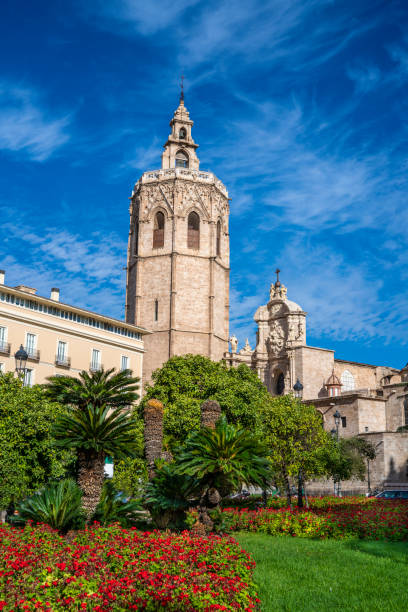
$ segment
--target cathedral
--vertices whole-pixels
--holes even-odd
[[[144,338],[145,348],[143,382],[151,381],[152,372],[163,365],[170,357],[189,353],[205,355],[214,360],[224,359],[231,368],[244,362],[257,373],[272,395],[293,392],[305,402],[313,404],[320,411],[325,428],[345,437],[362,436],[372,442],[378,455],[371,465],[371,486],[382,486],[388,482],[408,486],[408,365],[401,370],[337,359],[332,350],[306,345],[306,312],[296,303],[288,299],[287,288],[280,282],[278,269],[276,281],[271,284],[268,303],[259,307],[253,316],[257,324],[256,346],[253,350],[247,341],[238,352],[238,340],[234,335],[229,339],[229,199],[226,187],[213,173],[201,171],[196,144],[192,135],[193,122],[185,106],[183,92],[179,104],[170,122],[171,132],[165,144],[161,159],[161,168],[144,172],[135,185],[131,197],[127,267],[126,322],[151,330]],[[345,483],[345,491],[352,493],[364,492],[365,483]],[[327,487],[317,482],[315,492],[328,493]]]

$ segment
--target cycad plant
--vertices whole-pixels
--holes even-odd
[[[139,379],[131,377],[131,372],[127,370],[116,373],[111,370],[90,373],[81,372],[78,379],[71,377],[50,377],[46,390],[49,397],[68,406],[68,412],[57,419],[53,431],[56,442],[60,447],[75,449],[78,457],[78,483],[83,492],[82,504],[88,521],[94,513],[101,495],[104,475],[104,460],[107,455],[119,459],[135,455],[136,445],[133,428],[134,422],[130,410],[123,408],[134,402],[138,397],[136,391]]]
[[[194,480],[184,474],[178,474],[176,463],[163,463],[158,465],[156,472],[152,480],[146,484],[146,488],[144,501],[151,514],[155,526],[162,529],[169,527],[175,528],[179,528],[183,525],[187,509],[194,504],[193,500],[194,492]]]
[[[27,498],[20,503],[18,507],[18,515],[15,522],[24,523],[29,520],[35,523],[45,523],[57,530],[63,533],[73,528],[79,528],[83,526],[84,518],[81,507],[81,490],[73,480],[67,479],[54,484],[47,485],[44,489]]]
[[[206,426],[190,435],[176,457],[177,471],[180,475],[186,475],[194,479],[201,491],[201,517],[204,522],[211,524],[208,515],[208,509],[217,507],[223,497],[240,488],[242,484],[264,486],[271,478],[271,472],[266,450],[262,446],[254,435],[248,431],[227,423],[225,416],[221,416],[214,429]]]
[[[47,396],[52,400],[61,404],[84,408],[89,405],[97,406],[124,407],[131,405],[138,399],[139,378],[132,376],[131,370],[123,370],[117,373],[114,368],[106,370],[101,370],[89,373],[85,371],[79,372],[78,377],[64,376],[52,376],[47,379],[49,383],[44,386]]]
[[[103,487],[102,494],[93,519],[104,525],[108,525],[116,522],[120,523],[122,527],[128,527],[134,525],[140,517],[142,509],[140,501],[127,498],[124,493],[116,490],[111,480],[105,480]]]

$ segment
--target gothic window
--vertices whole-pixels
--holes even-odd
[[[188,227],[187,244],[188,248],[199,249],[200,243],[200,220],[199,216],[196,212],[192,211],[188,217]]]
[[[277,395],[283,395],[285,387],[284,374],[282,373],[280,373],[277,379],[276,389]]]
[[[164,237],[165,219],[164,212],[158,211],[155,216],[154,220],[153,239],[153,248],[160,248],[164,246]]]
[[[177,167],[188,168],[189,164],[189,160],[188,156],[184,151],[180,150],[176,153],[175,163],[175,167]]]
[[[221,255],[221,224],[220,220],[217,221],[216,238],[216,255],[219,256]]]
[[[350,391],[355,389],[355,383],[353,375],[347,370],[345,370],[341,376],[342,390],[343,391]]]
[[[182,127],[179,132],[179,139],[186,139],[187,135],[186,129],[183,127]]]

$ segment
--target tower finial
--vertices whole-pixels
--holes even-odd
[[[180,85],[181,87],[180,98],[180,102],[184,101],[184,78],[185,78],[183,74],[181,76],[181,81]]]
[[[277,276],[277,280],[275,286],[279,287],[281,284],[279,280],[279,274],[281,271],[278,267],[275,271],[275,272]]]

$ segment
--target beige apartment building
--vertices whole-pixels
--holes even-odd
[[[22,344],[28,354],[25,378],[25,385],[40,384],[46,382],[47,377],[53,375],[69,375],[74,376],[82,370],[98,370],[102,368],[131,369],[135,375],[142,378],[144,349],[144,335],[151,333],[143,328],[117,319],[59,302],[59,289],[52,289],[50,298],[38,296],[35,289],[25,286],[10,287],[5,285],[5,272],[0,270],[0,372],[15,372],[15,353]]]

